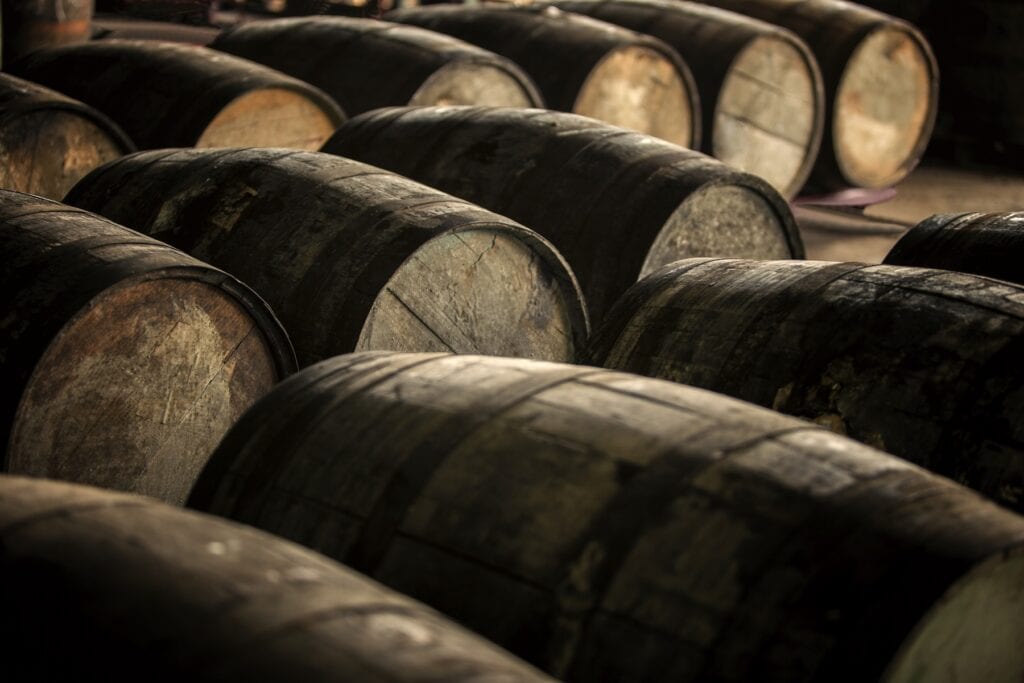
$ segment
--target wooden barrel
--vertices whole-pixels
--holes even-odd
[[[811,50],[795,34],[767,23],[716,8],[670,0],[557,0],[554,4],[562,10],[577,12],[659,38],[679,53],[692,70],[704,104],[702,122],[703,150],[735,168],[763,177],[787,197],[794,196],[803,186],[819,153],[824,121],[824,92],[820,73]]]
[[[8,681],[66,681],[69,662],[74,662],[75,679],[127,683],[144,679],[148,681],[366,683],[418,683],[422,681],[540,683],[551,679],[427,608],[317,554],[251,528],[144,499],[81,486],[0,476],[0,633],[4,638],[4,669]]]
[[[451,35],[511,59],[524,69],[537,85],[549,108],[579,114],[649,134],[683,146],[700,149],[700,103],[692,74],[676,53],[661,41],[587,17],[563,12],[553,7],[434,6],[425,8],[398,10],[387,14],[385,19],[418,26]]]
[[[1018,645],[1024,637],[1024,520],[935,475],[804,422],[699,389],[591,368],[509,359],[418,354],[359,354],[327,360],[289,379],[254,407],[227,436],[201,477],[188,504],[271,531],[308,545],[442,611],[549,672],[570,681],[815,681],[919,680],[954,669],[961,680],[1009,680],[1024,673]]]
[[[801,258],[804,250],[787,204],[767,183],[749,174],[738,172],[701,154],[656,139],[569,114],[531,110],[468,108],[385,109],[355,117],[330,139],[323,150],[393,170],[517,220],[547,237],[563,253],[579,279],[594,323],[639,276],[680,258],[699,255],[728,255],[755,258]]]
[[[155,41],[105,40],[72,46],[38,51],[9,68],[11,72],[94,106],[117,122],[140,148],[183,147],[270,146],[317,149],[345,119],[342,111],[326,94],[308,84],[252,62],[197,46]]]
[[[352,350],[453,351],[572,361],[585,342],[588,331],[581,294],[569,267],[553,247],[539,235],[510,220],[382,169],[330,155],[288,150],[164,150],[133,155],[99,169],[74,188],[66,200],[172,244],[241,278],[269,301],[291,335],[302,365]]]
[[[192,25],[167,21],[156,21],[113,14],[96,16],[93,21],[92,40],[107,40],[116,39],[169,41],[196,45],[207,46],[220,34],[221,29],[213,26]]]
[[[452,37],[423,29],[374,20],[338,17],[316,17],[250,22],[225,31],[212,45],[216,49],[272,67],[323,89],[353,115],[381,107],[399,105],[487,105],[525,107],[542,106],[543,101],[529,77],[517,66],[507,59]]]
[[[2,61],[5,67],[11,62],[37,49],[87,41],[90,35],[90,23],[94,10],[94,0],[4,0],[2,7]]]
[[[809,3],[790,0],[698,0],[705,3],[774,23],[793,31],[809,44],[822,70],[828,107],[826,128],[821,153],[811,179],[819,187],[863,186],[880,187],[891,185],[906,177],[915,167],[927,145],[935,122],[938,97],[938,66],[926,39],[914,26],[895,18],[843,0],[815,0]]]
[[[1024,376],[1019,359],[1024,349],[1024,290],[1009,283],[935,270],[851,263],[786,262],[696,259],[676,263],[636,285],[606,318],[606,325],[595,333],[589,358],[597,364],[710,389],[813,421],[959,481],[1018,511],[1024,510],[1024,435],[1019,427],[1024,415],[1020,392]]]
[[[212,16],[214,0],[96,0],[96,10],[101,13],[158,21],[162,23],[173,23],[199,25],[208,24]],[[229,8],[233,4],[233,0],[217,0],[217,4],[225,8]]]
[[[887,264],[934,268],[975,274],[1024,284],[1024,212],[995,213],[970,213],[935,215],[916,225],[899,240],[885,258]]]
[[[166,245],[84,211],[30,195],[0,190],[0,282],[5,293],[0,309],[0,441],[5,447],[3,471],[66,480],[147,494],[171,502],[182,503],[216,443],[241,414],[283,376],[294,370],[296,364],[287,338],[265,303],[237,280]]]
[[[101,164],[133,151],[135,147],[118,126],[93,108],[51,90],[0,72],[0,187],[59,200],[84,175]]]

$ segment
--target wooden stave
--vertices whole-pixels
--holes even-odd
[[[264,88],[278,88],[304,95],[338,126],[345,118],[344,112],[328,95],[308,84],[257,64],[198,46],[187,46],[160,41],[110,39],[72,46],[39,51],[11,65],[9,70],[16,75],[52,88],[95,107],[115,120],[141,149],[193,146],[216,114],[237,97]],[[139,109],[120,110],[121,104],[139,98],[139,80],[152,84],[169,78],[174,85],[166,92],[148,91],[153,103]],[[186,106],[193,115],[182,117],[174,105]],[[154,111],[163,114],[154,118]]]
[[[473,585],[471,580],[488,573],[507,575],[535,587],[540,586],[553,593],[552,600],[571,623],[574,612],[600,602],[599,594],[588,602],[584,586],[587,578],[573,580],[571,572],[578,571],[591,577],[601,591],[610,585],[612,576],[600,577],[601,568],[595,569],[587,563],[605,564],[603,555],[588,556],[587,537],[563,539],[567,547],[545,548],[542,564],[568,563],[573,557],[577,563],[551,576],[535,572],[530,576],[523,576],[522,546],[519,551],[488,535],[459,544],[461,537],[475,537],[471,528],[458,529],[459,520],[466,521],[465,512],[447,505],[456,501],[439,499],[437,493],[423,494],[422,488],[441,477],[446,448],[453,452],[460,449],[469,457],[485,458],[504,448],[508,451],[504,483],[544,476],[542,466],[554,469],[550,462],[539,466],[535,460],[516,471],[520,456],[550,447],[569,460],[562,468],[548,473],[547,482],[558,481],[555,491],[564,483],[564,493],[571,497],[587,490],[567,481],[587,470],[583,461],[617,440],[579,433],[589,428],[581,421],[561,431],[543,431],[552,428],[550,423],[531,433],[527,405],[510,420],[509,432],[519,429],[527,433],[526,437],[510,437],[511,446],[493,445],[502,432],[488,431],[486,419],[502,420],[510,406],[540,398],[539,410],[547,410],[551,399],[543,400],[543,392],[577,382],[613,386],[613,374],[585,367],[573,370],[549,364],[532,363],[549,368],[531,378],[494,382],[510,390],[511,399],[499,391],[448,401],[429,393],[467,391],[441,379],[431,388],[429,379],[415,378],[402,382],[403,372],[419,370],[437,362],[474,362],[470,357],[442,361],[419,354],[357,354],[324,362],[287,381],[254,408],[225,439],[193,493],[190,505],[275,531],[344,561],[403,591],[432,602],[443,611],[452,610],[457,617],[527,659],[568,680],[654,680],[674,679],[687,680],[749,680],[752,675],[769,680],[859,680],[879,677],[887,658],[893,655],[893,633],[901,633],[928,609],[927,603],[946,589],[931,585],[923,592],[938,591],[928,599],[917,596],[889,614],[878,607],[891,599],[899,602],[907,597],[901,588],[893,588],[889,596],[878,601],[864,594],[839,610],[864,608],[859,625],[838,629],[850,638],[859,628],[861,641],[838,645],[834,660],[824,662],[820,671],[801,670],[800,653],[789,662],[771,661],[763,651],[759,651],[757,638],[740,627],[734,637],[719,635],[708,643],[708,649],[722,648],[708,657],[703,669],[689,670],[664,657],[649,669],[617,670],[615,657],[607,657],[607,649],[624,648],[620,660],[643,659],[636,647],[648,640],[627,638],[625,646],[612,639],[592,643],[567,662],[555,646],[543,647],[543,641],[531,641],[525,633],[557,633],[557,619],[546,613],[537,614],[534,605],[523,608],[510,602],[531,594],[514,591],[503,583]],[[865,476],[859,494],[837,496],[839,508],[794,515],[809,528],[773,537],[773,532],[763,529],[759,539],[780,545],[764,557],[769,559],[777,552],[788,561],[803,554],[807,560],[821,554],[821,546],[812,540],[799,540],[803,531],[812,537],[853,539],[838,542],[843,551],[828,543],[824,545],[845,558],[825,561],[824,577],[816,577],[818,591],[837,577],[827,575],[831,572],[842,574],[849,563],[872,568],[879,558],[867,559],[862,553],[866,547],[891,561],[896,556],[913,566],[924,561],[914,553],[935,553],[945,559],[927,572],[919,567],[905,570],[926,584],[951,569],[954,574],[966,568],[952,569],[963,557],[979,551],[998,525],[969,520],[968,507],[1017,528],[1004,539],[1007,547],[1021,543],[1020,519],[937,477],[888,456],[878,455],[901,474]],[[716,450],[720,453],[745,449],[756,440],[756,433],[782,439],[791,447],[806,437],[811,445],[826,450],[826,442],[840,450],[847,447],[877,453],[809,425],[689,388],[675,387],[678,392],[688,391],[694,394],[688,406],[709,406],[717,400],[735,405],[733,428],[722,427],[717,447],[704,422],[690,447],[684,447],[686,436],[675,439],[677,451]],[[669,498],[654,489],[635,493],[629,506],[622,507],[630,495],[619,493],[586,524],[568,521],[569,526],[597,534],[601,524],[611,525],[610,538],[599,535],[593,542],[610,541],[613,547],[592,549],[625,553],[643,529],[633,528],[634,524],[654,523],[665,512],[658,507]],[[470,505],[493,502],[494,509],[479,510],[474,520],[485,529],[507,529],[511,535],[544,531],[526,519],[516,521],[516,515],[527,512],[515,510],[503,519],[499,509],[505,506],[516,507],[516,503],[485,493],[472,496]],[[365,428],[367,418],[374,421],[401,420],[390,428],[422,441],[422,448],[405,444],[387,451],[371,444],[365,447],[329,436],[361,424],[357,438],[371,441],[379,434]],[[646,391],[662,384],[614,373],[623,390],[634,397],[659,402],[670,401],[665,390]],[[647,488],[658,488],[655,479],[662,482],[685,480],[701,471],[698,463],[678,463],[678,468],[660,469],[651,463]],[[450,528],[431,538],[422,518],[411,526],[399,521],[412,514],[413,505],[435,506],[439,513],[433,522]],[[497,619],[524,620],[523,627],[528,630],[515,639],[515,628],[481,622],[481,613],[466,605],[475,601],[481,603],[493,602],[493,609],[482,611]],[[737,495],[721,494],[726,506],[741,507],[759,495],[736,480]],[[589,429],[600,435],[599,421],[627,421],[637,412],[601,413],[596,408]],[[402,573],[401,561],[437,575],[437,581],[419,580]],[[654,451],[662,456],[673,451],[670,441],[658,441],[658,447],[636,435],[646,445],[638,446],[639,452]],[[415,551],[400,553],[396,549],[402,538],[434,550],[418,557]],[[619,482],[633,481],[626,472],[636,466],[641,473],[646,465],[622,462],[618,475],[604,473]],[[871,524],[890,528],[885,531],[866,531],[850,518],[859,514],[871,517]],[[488,466],[483,463],[474,487],[498,483]],[[832,590],[846,591],[865,577],[839,579]],[[304,437],[302,443],[284,440],[285,430],[298,426]],[[936,495],[945,501],[930,512],[918,499]],[[480,563],[477,576],[459,569],[460,559]],[[960,533],[957,524],[965,522],[981,533],[967,533],[955,541],[948,535]],[[381,403],[400,403],[402,396],[411,396],[410,402],[392,410],[369,406]],[[500,364],[511,365],[509,359],[487,359],[495,366],[488,378],[501,376]],[[771,587],[773,581],[766,578],[762,585],[752,574],[750,589]],[[773,609],[778,607],[771,599],[759,606],[747,605],[746,610]],[[462,416],[463,422],[453,421],[451,402],[459,406],[454,411],[473,412]],[[755,412],[764,417],[769,426],[749,424]],[[452,580],[459,590],[447,595],[441,583]],[[557,515],[558,505],[549,511],[539,500],[532,501],[548,515]],[[627,528],[613,528],[620,516],[628,518]],[[923,518],[950,504],[947,515],[939,512],[930,521]],[[748,615],[746,627],[757,629],[758,618]],[[619,557],[605,571],[621,570]],[[980,552],[980,556],[1002,552],[996,547]],[[686,611],[699,607],[699,603],[683,602]],[[643,614],[627,614],[622,618],[643,620]],[[789,643],[785,647],[800,649],[806,642]],[[715,546],[720,539],[705,538],[704,542]],[[670,546],[679,536],[661,539]],[[419,425],[433,420],[433,424],[420,430]],[[798,508],[805,504],[792,499],[791,504]],[[917,505],[922,516],[908,510]],[[331,425],[331,415],[338,415],[337,424]],[[806,551],[797,550],[805,542],[810,544]],[[828,520],[845,519],[836,526]],[[520,552],[511,561],[508,552]],[[395,552],[393,561],[383,553]],[[680,641],[675,641],[673,651],[680,648]],[[761,641],[760,650],[771,649]],[[369,495],[357,493],[357,485]],[[647,632],[646,638],[655,638],[655,633]],[[816,609],[804,602],[803,609]],[[572,517],[568,507],[561,512]],[[763,565],[754,574],[767,571]],[[658,580],[648,575],[648,580],[656,584]],[[963,505],[952,503],[958,496]],[[572,642],[571,634],[560,634]],[[690,507],[691,514],[703,514]],[[603,484],[590,480],[599,489]],[[548,516],[548,524],[558,519]],[[723,551],[723,561],[731,555]],[[571,452],[578,462],[573,466]],[[894,502],[904,496],[902,505]],[[331,458],[319,447],[326,447]],[[695,547],[689,552],[700,555]],[[868,468],[858,474],[867,475]],[[949,580],[946,575],[938,583]],[[876,603],[867,608],[865,602]]]
[[[215,151],[169,150],[134,154],[99,168],[76,185],[65,199],[69,204],[92,210],[240,275],[269,300],[292,335],[301,367],[354,349],[374,301],[399,266],[430,239],[461,226],[498,228],[533,249],[556,277],[573,322],[574,349],[582,349],[589,331],[587,311],[571,268],[547,240],[504,217],[381,169],[338,157],[285,150],[228,149]],[[281,203],[281,192],[260,194],[260,189],[273,188],[276,183],[305,208],[304,217],[311,223],[333,224],[339,214],[350,216],[322,246],[308,271],[295,273],[295,281],[281,274],[292,262],[291,258],[252,265],[252,256],[280,230],[275,216],[297,217],[293,207]],[[343,181],[373,174],[387,191],[403,193],[405,205],[391,201],[372,205],[358,195],[359,187],[346,188]],[[232,209],[227,190],[242,197],[254,196],[253,204],[242,204],[236,219],[246,212],[247,222],[232,223],[230,231],[213,218],[210,209]],[[398,211],[427,203],[448,205],[450,209],[433,223],[415,215],[405,221]],[[320,288],[324,273],[338,273],[336,296]],[[314,185],[310,176],[333,171],[341,181]],[[287,257],[290,238],[277,246]],[[309,176],[300,175],[301,167],[309,168]]]
[[[346,123],[325,145],[322,150],[385,167],[514,219],[547,237],[565,257],[581,282],[593,326],[639,275],[647,253],[670,214],[688,197],[706,185],[735,182],[767,198],[784,230],[793,258],[803,258],[804,250],[786,202],[762,180],[733,170],[701,154],[574,115],[539,111],[465,107],[459,108],[384,109],[362,115]],[[636,179],[626,192],[614,193],[614,186],[595,187],[595,175],[590,171],[558,176],[558,190],[574,201],[544,206],[543,200],[553,181],[551,174],[574,163],[614,169],[615,180]],[[471,179],[474,145],[486,147],[491,155],[506,154],[496,142],[509,137],[508,149],[520,156],[507,167],[520,170],[510,179],[499,171],[489,179]],[[608,225],[633,225],[629,234],[619,231],[614,245],[585,243],[587,218],[608,215]],[[615,138],[644,141],[646,148],[660,152],[635,160],[603,142]],[[418,159],[407,148],[398,152],[401,140],[417,140]],[[534,165],[549,171],[532,176],[526,170]],[[445,176],[435,171],[448,164],[453,171]],[[458,135],[469,139],[452,152]],[[546,154],[558,161],[540,164]],[[640,185],[652,176],[649,189]],[[575,220],[571,233],[564,229]]]
[[[375,20],[333,17],[275,19],[238,25],[221,33],[211,46],[215,49],[258,62],[308,82],[328,93],[351,115],[387,106],[406,105],[431,75],[444,66],[455,63],[484,64],[501,70],[517,82],[534,106],[543,106],[543,99],[530,78],[512,61],[453,37],[410,26]],[[369,59],[386,64],[386,76],[358,69],[349,70],[323,68],[323,61],[343,64],[363,64]],[[315,64],[304,58],[303,49],[320,56]],[[284,51],[289,54],[267,54],[270,49]]]
[[[10,645],[6,667],[18,681],[62,678],[70,657],[84,678],[133,682],[144,669],[151,680],[244,681],[414,681],[426,674],[445,680],[548,681],[547,677],[423,606],[316,554],[256,530],[147,499],[80,486],[6,476],[0,477],[3,552],[0,631]],[[66,656],[52,657],[55,648]]]
[[[935,270],[850,263],[747,262],[725,259],[690,259],[670,266],[632,288],[591,338],[586,358],[596,364],[699,386],[814,421],[955,480],[1016,511],[1024,509],[1024,458],[1013,430],[1012,356],[1021,344],[1017,287],[993,280]],[[700,305],[688,309],[687,296],[705,297]],[[649,325],[638,324],[638,318],[657,308]],[[699,337],[687,332],[687,324],[699,327]],[[977,341],[966,346],[957,342],[968,337]],[[675,353],[663,345],[673,338]],[[895,298],[897,292],[912,303]]]

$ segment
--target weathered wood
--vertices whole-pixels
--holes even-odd
[[[934,268],[975,274],[1024,284],[1024,213],[1013,212],[1000,214],[970,213],[939,215],[932,216],[914,227],[896,243],[884,260],[888,264]]]
[[[65,681],[72,662],[76,679],[122,683],[146,681],[365,683],[473,682],[496,681],[541,683],[549,678],[429,609],[319,555],[254,529],[137,497],[66,484],[0,476],[0,635],[3,639],[5,681]]]
[[[705,259],[680,262],[641,282],[622,299],[593,340],[589,359],[600,365],[707,388],[811,420],[961,482],[1018,511],[1024,510],[1024,405],[1019,398],[1024,374],[1019,358],[1024,348],[1024,290],[1009,283],[935,270],[851,263],[797,262],[758,263],[750,261]]]
[[[488,105],[530,107],[543,107],[543,101],[529,77],[510,60],[455,38],[416,27],[374,20],[337,17],[317,17],[260,21],[242,24],[221,34],[212,46],[216,49],[260,63],[306,81],[324,90],[352,115],[386,106],[401,105]]]
[[[700,255],[728,255],[755,258],[801,258],[804,251],[786,201],[763,180],[731,169],[701,154],[662,141],[569,114],[494,108],[398,108],[363,114],[342,127],[325,145],[324,150],[393,170],[517,220],[550,239],[565,256],[579,278],[594,323],[638,277],[676,259]]]
[[[140,148],[187,147],[271,146],[316,150],[345,119],[341,110],[331,98],[317,88],[263,66],[202,47],[157,41],[103,40],[85,44],[38,51],[10,67],[9,71],[92,105],[118,123]]]
[[[813,55],[805,43],[793,33],[767,23],[712,7],[670,0],[558,0],[552,4],[567,11],[580,13],[661,39],[679,53],[692,70],[704,105],[702,118],[703,142],[701,150],[736,168],[763,177],[786,196],[793,196],[801,189],[816,161],[821,141],[825,109],[822,79]]]
[[[294,355],[282,329],[263,301],[237,280],[168,246],[89,213],[31,195],[0,190],[0,283],[5,293],[0,308],[0,440],[4,447],[3,471],[79,482],[152,495],[170,502],[182,503],[209,454],[231,424],[278,380],[295,369]]]
[[[0,187],[59,200],[84,175],[101,164],[133,151],[135,147],[117,125],[91,107],[66,97],[54,91],[6,74],[0,74]]]
[[[231,430],[197,484],[189,505],[261,527],[313,547],[441,610],[550,672],[571,681],[877,681],[888,670],[892,680],[940,680],[952,670],[959,680],[1010,680],[1024,672],[1018,645],[1024,637],[1024,520],[937,476],[804,422],[698,389],[603,370],[511,359],[415,354],[360,354],[328,360],[282,383]],[[999,638],[991,639],[988,623],[999,623]]]
[[[843,0],[697,0],[783,26],[800,36],[811,48],[820,65],[825,85],[827,120],[821,153],[811,179],[819,187],[861,186],[878,188],[896,183],[913,170],[927,146],[935,120],[938,97],[938,66],[926,39],[914,26],[896,18]]]
[[[509,7],[435,6],[426,8],[396,10],[385,15],[386,19],[446,33],[506,57],[520,65],[538,86],[549,108],[583,115],[659,137],[682,146],[700,148],[700,102],[691,72],[675,51],[657,39],[590,18],[561,11],[553,7]]]
[[[516,222],[379,168],[326,154],[250,149],[162,151],[133,155],[99,169],[73,189],[66,201],[168,242],[241,278],[267,299],[286,324],[302,365],[356,349],[470,352],[571,361],[586,340],[587,326],[582,297],[569,267],[549,242]]]
[[[90,23],[94,9],[93,0],[4,0],[2,7],[2,60],[5,67],[11,62],[38,49],[88,41],[90,34]]]

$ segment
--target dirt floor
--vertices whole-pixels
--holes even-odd
[[[897,187],[895,198],[867,207],[863,217],[853,212],[803,206],[795,209],[807,250],[807,258],[815,260],[881,262],[891,247],[909,227],[934,214],[940,213],[1024,211],[1024,175],[1003,170],[981,169],[962,169],[927,161]]]

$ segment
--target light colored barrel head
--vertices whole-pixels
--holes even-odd
[[[226,105],[213,119],[205,129],[195,144],[196,148],[245,147],[276,147],[315,151],[334,133],[336,127],[330,115],[313,100],[301,92],[284,88],[268,87],[254,90],[238,96]]]
[[[580,310],[575,291],[532,246],[512,232],[481,228],[443,234],[425,243],[394,273],[373,304],[357,343],[356,350],[445,351],[556,360],[573,360],[576,351],[574,329],[580,329]]]
[[[892,24],[871,32],[854,52],[844,72],[837,91],[832,120],[836,157],[845,176],[855,185],[866,187],[883,187],[899,181],[913,170],[934,116],[933,63],[919,40],[909,31]]]
[[[409,106],[437,106],[460,105],[506,106],[527,108],[539,105],[521,83],[507,71],[491,64],[465,61],[452,61],[434,72],[415,93],[409,102]]]
[[[277,379],[274,355],[252,317],[235,299],[221,289],[194,280],[165,278],[148,280],[130,280],[102,292],[59,333],[38,362],[24,392],[15,417],[7,452],[7,470],[12,473],[67,480],[151,496],[182,505],[207,459],[225,433],[253,402],[270,389]]]
[[[673,63],[657,50],[641,45],[630,45],[610,51],[590,73],[579,92],[573,108],[574,113],[655,136],[685,147],[691,147],[693,128],[693,95]]]
[[[733,167],[756,175],[766,180],[785,196],[790,197],[800,190],[809,173],[820,145],[821,123],[820,78],[806,56],[789,41],[777,36],[765,35],[752,41],[734,60],[723,83],[716,106],[712,135],[712,152],[714,156]]]

